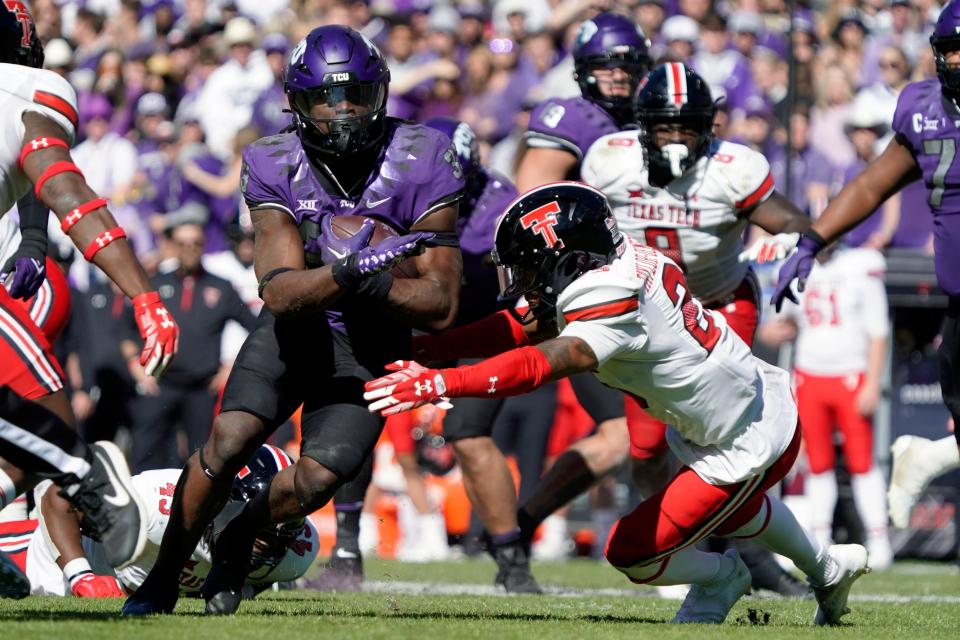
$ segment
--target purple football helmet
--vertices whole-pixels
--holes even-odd
[[[35,26],[31,15],[26,5],[20,0],[5,0],[0,5],[0,62],[39,68],[43,66],[44,56],[43,47],[37,35]]]
[[[583,97],[600,105],[622,124],[628,123],[632,117],[631,104],[638,85],[647,72],[650,63],[649,50],[650,43],[639,26],[629,18],[616,14],[603,12],[581,24],[573,48],[575,75]],[[607,69],[622,68],[630,75],[630,96],[604,96],[601,92],[593,71],[600,68]]]
[[[933,49],[937,74],[944,94],[952,98],[960,98],[960,65],[949,65],[946,60],[947,53],[960,49],[960,0],[951,0],[941,11],[934,30],[930,38],[930,42]]]
[[[465,176],[468,180],[480,168],[480,159],[478,141],[475,133],[467,123],[452,117],[444,116],[439,116],[427,120],[424,125],[443,133],[452,141]]]
[[[367,37],[348,27],[340,25],[329,25],[314,29],[291,52],[285,76],[284,89],[289,99],[297,132],[306,147],[320,153],[335,155],[349,155],[368,149],[381,141],[385,130],[385,114],[390,74],[381,52]]]

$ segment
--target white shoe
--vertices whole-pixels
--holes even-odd
[[[847,603],[850,590],[854,582],[860,577],[870,571],[868,564],[868,556],[866,548],[860,545],[851,544],[847,545],[832,545],[828,551],[829,559],[835,564],[836,576],[828,585],[819,586],[811,580],[811,584],[818,604],[814,619],[814,625],[838,625],[842,616],[850,612]]]
[[[867,537],[866,545],[869,565],[871,570],[881,571],[889,569],[893,565],[894,555],[889,538],[885,533]]]
[[[684,600],[689,593],[692,585],[686,584],[681,585],[657,586],[655,587],[658,597],[662,599],[677,600]]]
[[[565,517],[554,515],[550,515],[543,523],[543,535],[540,540],[532,545],[532,557],[537,560],[556,561],[567,559],[573,548],[573,543],[569,536]]]
[[[361,516],[358,543],[362,555],[373,557],[377,555],[379,544],[379,519],[374,513],[366,512],[362,512]]]
[[[924,451],[931,441],[920,437],[907,435],[898,437],[891,446],[892,458],[892,470],[888,494],[888,509],[891,522],[895,528],[904,529],[909,525],[911,513],[930,480],[929,467],[924,460]]]
[[[723,623],[733,605],[744,595],[750,592],[751,575],[747,567],[734,549],[729,549],[722,555],[735,561],[733,570],[715,579],[709,583],[693,585],[671,623],[707,623],[718,624]]]
[[[31,588],[30,583],[26,576],[11,558],[0,551],[0,597],[7,598],[20,599],[29,595]]]

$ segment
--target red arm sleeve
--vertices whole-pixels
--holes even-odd
[[[453,397],[503,397],[523,394],[539,387],[550,379],[552,368],[545,354],[534,346],[526,346],[518,349],[514,349],[475,364],[442,370],[447,389],[446,393]]]
[[[420,362],[431,362],[461,358],[480,358],[493,356],[517,347],[530,344],[530,340],[524,332],[523,327],[506,309],[497,313],[472,323],[452,329],[442,334],[417,336],[413,340],[413,358]]]

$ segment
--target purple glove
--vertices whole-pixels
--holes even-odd
[[[371,219],[365,220],[356,234],[348,238],[339,238],[333,230],[332,223],[335,216],[327,215],[321,222],[321,234],[316,241],[320,244],[321,258],[324,264],[332,264],[367,247],[373,235],[375,228],[375,221]]]
[[[27,300],[35,295],[45,279],[46,236],[44,232],[32,233],[33,230],[23,230],[20,245],[14,255],[9,258],[0,271],[0,283],[3,283],[11,297],[18,299]]]
[[[333,277],[344,290],[353,290],[365,280],[388,270],[408,257],[422,253],[425,244],[437,235],[430,232],[416,232],[401,236],[388,238],[374,246],[368,246],[333,263],[332,272]]]
[[[777,284],[772,297],[771,302],[779,313],[785,298],[789,299],[797,305],[798,300],[790,287],[793,280],[798,279],[797,290],[803,293],[806,281],[812,269],[815,256],[826,245],[825,241],[812,231],[808,231],[799,241],[795,252],[786,261],[780,269]]]

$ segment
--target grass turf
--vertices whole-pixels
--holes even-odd
[[[740,638],[753,637],[776,638],[954,638],[960,625],[960,577],[955,569],[941,565],[900,564],[891,571],[868,575],[855,586],[854,593],[872,600],[850,603],[854,611],[841,628],[813,628],[810,623],[815,605],[812,601],[746,598],[737,604],[723,627],[677,626],[666,625],[680,602],[628,595],[648,593],[634,588],[603,563],[538,564],[534,570],[544,585],[577,589],[623,589],[624,595],[605,595],[587,591],[581,596],[545,596],[409,595],[397,593],[324,594],[302,591],[267,593],[242,606],[240,614],[231,618],[203,618],[201,601],[182,599],[175,615],[135,620],[119,619],[120,600],[90,600],[33,597],[20,601],[0,600],[0,626],[4,640],[16,638],[135,638],[227,640],[254,638],[269,640],[310,635],[326,638],[552,638]],[[376,561],[367,563],[367,576],[380,589],[390,589],[391,583],[489,585],[493,572],[492,563],[481,561],[412,565]],[[926,599],[906,602],[886,601],[892,595]]]

